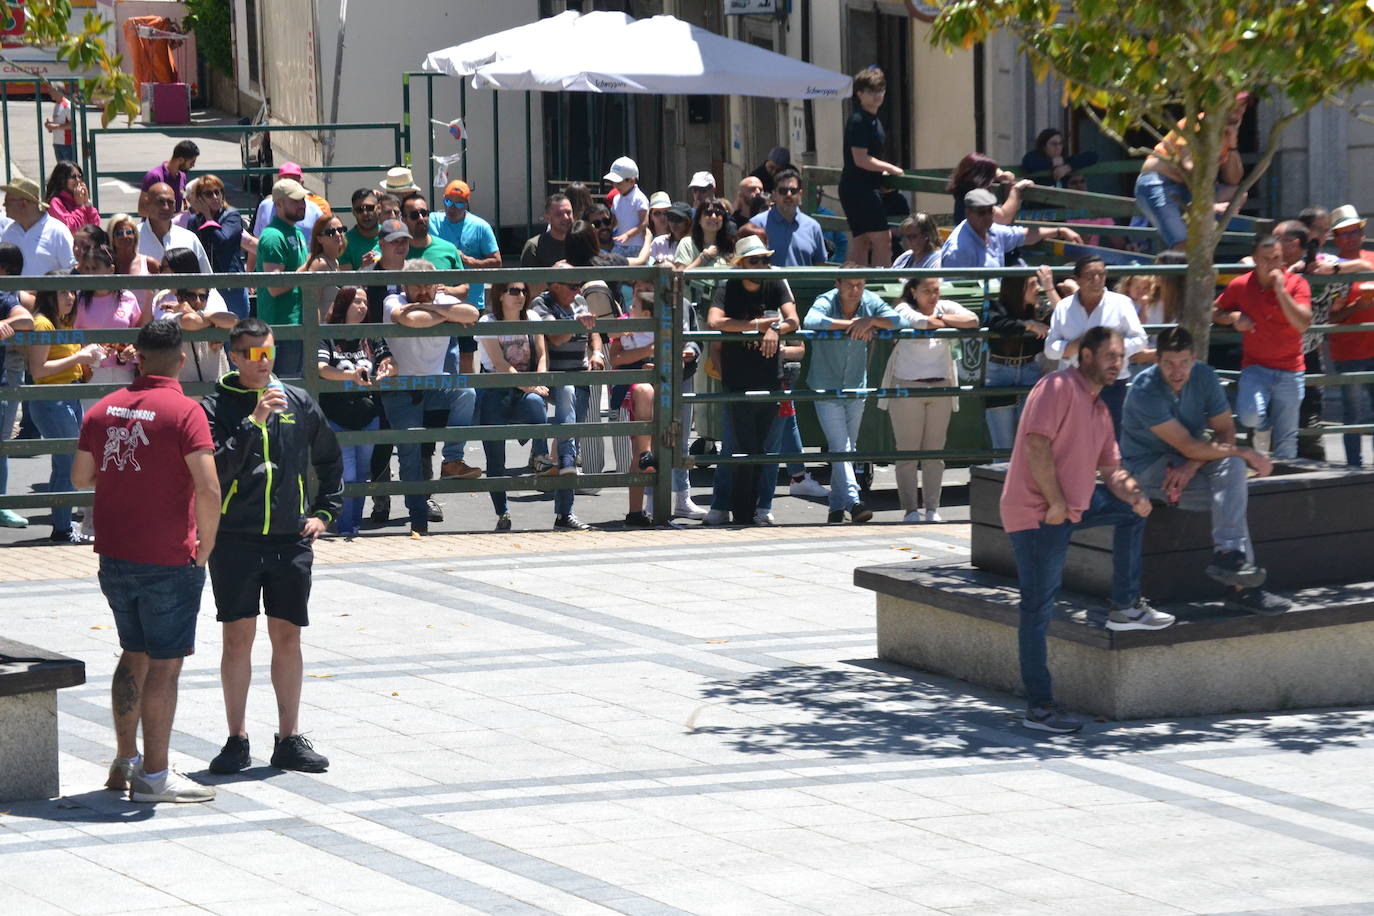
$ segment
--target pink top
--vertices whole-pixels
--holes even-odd
[[[1008,533],[1037,528],[1044,519],[1049,504],[1032,477],[1026,436],[1037,434],[1050,440],[1056,476],[1068,508],[1069,521],[1078,522],[1090,504],[1097,481],[1098,468],[1119,466],[1120,458],[1109,411],[1099,397],[1093,394],[1088,379],[1075,367],[1069,367],[1045,376],[1036,384],[1027,398],[1018,429],[1000,503],[1003,527]]]
[[[87,225],[100,226],[100,218],[98,210],[89,204],[82,206],[77,206],[70,193],[64,190],[60,192],[48,201],[48,211],[50,215],[64,224],[74,233],[83,226]]]
[[[89,304],[85,306],[78,305],[74,327],[78,329],[117,329],[137,327],[142,315],[142,309],[133,291],[121,290],[116,293],[93,296]],[[123,367],[112,354],[100,365],[105,368]]]

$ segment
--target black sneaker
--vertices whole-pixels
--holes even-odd
[[[849,509],[851,521],[855,523],[864,523],[869,521],[873,516],[872,510],[866,507],[861,503],[856,503]]]
[[[1266,570],[1248,561],[1244,552],[1237,550],[1216,551],[1204,572],[1212,579],[1226,585],[1245,588],[1257,587],[1263,584],[1267,576]]]
[[[1237,592],[1229,592],[1225,601],[1225,607],[1229,610],[1241,611],[1263,616],[1278,616],[1290,610],[1292,606],[1290,601],[1256,587],[1250,587]]]
[[[651,528],[655,526],[652,519],[646,512],[640,511],[638,512],[630,512],[625,516],[624,523],[627,528]]]
[[[429,522],[444,522],[444,514],[441,506],[432,498],[427,498],[427,517]]]
[[[1037,730],[1058,734],[1070,734],[1079,731],[1083,724],[1081,720],[1065,714],[1052,705],[1040,707],[1029,707],[1024,716],[1022,724],[1028,729]]]
[[[219,754],[214,757],[207,768],[212,774],[227,775],[235,774],[251,766],[251,759],[249,741],[248,736],[230,736]]]
[[[274,735],[274,750],[270,761],[271,765],[280,769],[316,773],[326,771],[329,764],[328,759],[314,750],[310,741],[300,734],[284,737]]]
[[[843,523],[845,519],[845,514],[844,510],[829,510],[827,518],[827,524],[836,524]]]
[[[645,450],[638,458],[638,466],[641,471],[647,471],[656,470],[656,456],[654,452]]]
[[[590,526],[580,520],[573,514],[555,516],[554,528],[561,530],[584,531],[590,530]]]
[[[512,520],[509,513],[502,513],[498,518],[494,530],[499,532],[512,530]]]

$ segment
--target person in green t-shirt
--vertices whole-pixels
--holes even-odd
[[[296,223],[305,215],[307,191],[301,184],[293,179],[281,179],[272,186],[274,218],[259,237],[256,272],[293,274],[303,265],[307,252],[304,238]],[[257,289],[257,317],[271,325],[300,325],[302,316],[302,293],[299,286],[264,286]],[[278,343],[276,370],[283,377],[299,377],[303,366],[303,342],[287,340]]]
[[[352,192],[351,205],[356,225],[345,234],[346,246],[340,261],[355,271],[369,267],[379,256],[378,230],[380,222],[376,192],[365,187]]]

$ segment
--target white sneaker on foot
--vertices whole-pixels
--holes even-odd
[[[942,523],[944,520],[937,510],[927,510],[925,513],[925,522],[930,523]]]
[[[688,494],[684,493],[675,500],[672,518],[684,518],[694,520],[701,520],[707,518],[707,510],[694,503]]]
[[[115,757],[111,762],[105,787],[110,789],[121,790],[127,789],[134,771],[141,768],[141,755],[130,758]]]
[[[754,524],[762,526],[774,526],[775,522],[773,514],[769,510],[759,509],[755,512],[754,520]]]
[[[829,496],[829,489],[814,479],[810,473],[806,473],[801,481],[792,481],[789,486],[789,495],[796,497],[806,497],[825,498]]]
[[[706,514],[703,520],[703,524],[709,526],[721,526],[728,525],[730,521],[730,513],[726,510],[711,509]]]
[[[924,520],[924,514],[919,510],[913,510],[904,514],[903,519],[903,524],[921,524]]]
[[[140,768],[132,773],[130,784],[130,802],[155,802],[198,803],[213,800],[217,794],[213,787],[200,784],[187,778],[169,767],[158,779],[149,779]]]

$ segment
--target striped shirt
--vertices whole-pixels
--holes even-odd
[[[588,333],[580,332],[561,344],[554,345],[549,337],[545,338],[548,351],[548,367],[550,371],[578,371],[588,369],[587,352]],[[589,313],[585,301],[581,295],[577,295],[569,307],[560,306],[547,291],[534,299],[531,310],[545,320],[568,320]]]

